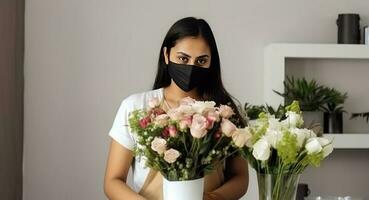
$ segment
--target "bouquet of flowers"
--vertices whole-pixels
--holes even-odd
[[[179,107],[170,109],[166,112],[160,107],[162,103],[156,98],[149,100],[149,108],[135,110],[130,113],[129,122],[131,130],[137,135],[137,145],[135,151],[136,156],[140,158],[145,158],[147,166],[160,172],[165,177],[164,182],[164,198],[170,199],[170,195],[166,195],[166,191],[172,191],[176,199],[180,198],[181,194],[165,188],[166,181],[180,181],[184,183],[189,180],[202,179],[206,173],[210,172],[217,164],[221,163],[226,158],[239,151],[251,136],[246,129],[238,128],[233,122],[234,112],[230,106],[224,105],[216,106],[216,103],[212,101],[196,101],[190,97],[186,97],[180,101]],[[203,190],[199,199],[202,199]],[[203,187],[203,179],[200,188]],[[197,189],[192,185],[193,190]]]
[[[293,101],[291,105],[286,106],[286,112],[284,116],[280,118],[275,118],[275,116],[264,112],[260,113],[258,119],[248,126],[248,130],[252,136],[251,138],[242,149],[242,153],[248,160],[252,167],[256,170],[258,175],[259,195],[260,200],[268,199],[279,200],[294,199],[299,176],[309,165],[319,166],[320,162],[333,151],[332,142],[325,138],[321,137],[317,137],[313,131],[302,127],[304,123],[299,105],[297,101]]]

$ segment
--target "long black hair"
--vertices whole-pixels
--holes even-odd
[[[169,56],[171,48],[175,46],[177,40],[187,37],[202,37],[206,41],[210,48],[211,53],[210,72],[209,76],[204,84],[197,86],[197,91],[203,100],[214,101],[217,105],[222,104],[227,104],[232,107],[236,114],[235,122],[237,126],[242,127],[246,126],[245,120],[239,109],[231,98],[235,99],[225,89],[221,78],[220,59],[215,39],[212,31],[209,25],[205,20],[192,17],[188,17],[179,20],[173,24],[167,33],[160,49],[157,73],[153,89],[157,89],[169,86],[171,82],[171,78],[169,75],[167,65],[165,62],[165,58],[163,54],[163,48],[166,47]]]

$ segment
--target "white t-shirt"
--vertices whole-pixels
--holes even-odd
[[[128,121],[129,113],[137,109],[142,109],[148,107],[147,102],[152,98],[157,97],[161,101],[163,97],[163,88],[158,89],[140,93],[131,95],[124,99],[121,104],[119,108],[110,131],[109,136],[113,138],[117,142],[129,150],[133,150],[137,141],[134,133],[131,133]],[[134,162],[132,166],[133,174],[133,184],[132,186],[134,191],[139,192],[143,185],[150,170],[151,169],[145,166],[145,159],[134,159]]]

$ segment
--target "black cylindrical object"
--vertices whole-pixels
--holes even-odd
[[[325,112],[324,115],[324,133],[342,133],[343,131],[343,114],[342,112],[336,113],[332,112],[334,113]]]
[[[360,44],[360,18],[359,14],[339,14],[336,22],[338,27],[338,44]]]
[[[306,196],[307,197],[308,197],[310,193],[310,189],[309,189],[307,184],[305,184],[301,183],[303,184],[298,184],[298,186],[296,196],[296,200],[304,200]]]

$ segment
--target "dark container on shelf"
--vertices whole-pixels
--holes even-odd
[[[325,112],[324,115],[324,133],[342,133],[343,131],[343,114],[342,112],[334,113],[336,112],[328,113],[330,112]]]
[[[338,44],[360,44],[360,34],[361,36],[360,29],[360,18],[359,14],[339,14],[336,23],[338,27],[338,38],[337,40]]]
[[[299,184],[298,185],[296,196],[296,200],[303,200],[310,195],[310,189],[309,189],[307,184],[301,183]]]

